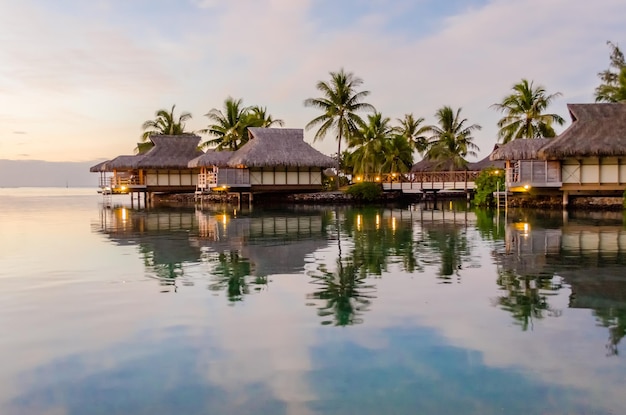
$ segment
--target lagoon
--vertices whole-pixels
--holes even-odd
[[[622,213],[577,213],[518,211],[474,211],[446,202],[395,207],[271,206],[240,210],[228,205],[189,208],[131,209],[129,196],[113,196],[113,206],[107,209],[93,189],[0,189],[0,357],[0,413],[5,414],[417,414],[626,414],[626,399],[623,392],[626,376],[626,230]]]

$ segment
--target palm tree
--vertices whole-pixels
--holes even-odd
[[[236,150],[248,140],[247,131],[248,124],[250,120],[249,114],[250,108],[244,107],[242,99],[235,100],[231,97],[227,97],[224,103],[223,111],[213,108],[206,115],[212,123],[206,129],[199,131],[215,137],[202,144],[203,147],[209,147],[216,146],[217,150],[221,150],[225,149]]]
[[[280,119],[275,119],[267,112],[267,108],[259,106],[244,107],[242,98],[236,100],[231,97],[227,97],[224,103],[223,111],[214,108],[209,113],[205,114],[212,122],[207,129],[200,130],[199,132],[208,134],[214,137],[201,145],[206,148],[215,146],[217,150],[221,150],[225,149],[236,150],[248,141],[249,136],[247,131],[248,127],[260,127],[267,128],[275,126],[284,126],[284,121]]]
[[[461,107],[455,112],[450,106],[444,106],[437,111],[435,115],[439,124],[438,126],[434,125],[429,126],[428,130],[431,134],[428,143],[428,149],[425,156],[431,160],[438,161],[440,165],[450,161],[453,168],[464,168],[467,164],[465,158],[467,155],[476,156],[479,149],[473,142],[472,132],[483,128],[479,125],[473,124],[466,127],[467,119],[460,119]]]
[[[142,126],[143,133],[141,137],[141,143],[138,143],[136,150],[140,154],[148,150],[152,147],[152,143],[147,142],[148,138],[153,135],[181,135],[191,133],[185,130],[185,121],[191,119],[192,115],[188,112],[184,112],[176,119],[174,115],[175,106],[174,104],[169,112],[165,109],[161,109],[155,112],[155,120],[148,120],[143,123]]]
[[[611,47],[610,64],[608,69],[599,73],[598,76],[602,82],[595,90],[595,102],[619,102],[626,101],[626,61],[623,53],[616,44],[609,41],[606,43]]]
[[[342,68],[339,72],[330,72],[331,78],[330,82],[319,81],[315,87],[322,93],[322,97],[305,99],[304,105],[308,107],[314,107],[322,110],[323,114],[315,118],[306,125],[307,130],[312,128],[319,127],[313,140],[323,139],[330,130],[337,130],[336,138],[338,143],[337,157],[341,156],[341,143],[345,136],[350,136],[364,121],[357,115],[357,111],[374,110],[372,105],[361,101],[369,95],[369,91],[357,91],[363,82],[361,78],[356,77],[350,72],[346,73]]]
[[[513,86],[513,93],[505,97],[501,103],[494,104],[491,106],[504,114],[497,124],[500,129],[498,133],[499,138],[505,144],[515,139],[526,138],[537,138],[554,137],[556,134],[552,126],[554,124],[563,125],[566,121],[557,114],[544,114],[544,112],[554,99],[562,95],[558,92],[547,96],[544,86],[534,87],[532,80],[529,84],[525,78]]]
[[[393,129],[390,125],[390,118],[384,117],[378,111],[372,115],[368,115],[368,122],[360,127],[348,140],[348,148],[356,148],[350,159],[351,159],[354,174],[359,174],[368,175],[380,173],[382,165],[382,160],[381,155],[392,135]]]
[[[274,119],[271,114],[268,114],[266,107],[256,106],[252,106],[249,113],[250,120],[249,124],[257,127],[270,128],[274,126],[278,126],[283,127],[285,122],[281,119]]]
[[[383,162],[381,168],[381,172],[388,173],[405,173],[409,171],[413,164],[413,149],[410,143],[404,135],[397,134],[392,136],[385,144],[382,153],[382,158]]]
[[[426,152],[428,145],[428,141],[425,135],[429,130],[429,127],[425,125],[420,125],[425,121],[422,117],[415,119],[413,114],[405,114],[404,119],[397,119],[401,126],[395,127],[395,131],[409,142],[410,142],[415,150],[422,155]]]

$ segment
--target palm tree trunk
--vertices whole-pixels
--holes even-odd
[[[337,161],[338,163],[336,181],[336,190],[339,190],[339,177],[340,169],[341,153],[340,148],[341,150],[341,144],[343,129],[343,120],[344,119],[340,118],[339,123],[339,131],[338,142]]]

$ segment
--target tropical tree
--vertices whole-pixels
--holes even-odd
[[[565,120],[557,114],[545,114],[544,112],[554,99],[562,95],[558,92],[547,96],[544,86],[534,87],[533,81],[523,79],[512,87],[513,92],[504,98],[502,102],[491,106],[505,115],[498,121],[499,132],[498,137],[505,144],[515,139],[525,138],[526,139],[554,137],[556,134],[553,128],[553,124],[563,125]]]
[[[336,137],[338,144],[337,156],[341,155],[341,143],[345,136],[349,137],[364,123],[356,112],[367,110],[374,110],[373,106],[362,101],[369,95],[369,91],[357,91],[363,82],[361,78],[356,77],[350,72],[341,69],[337,72],[330,72],[331,82],[319,81],[315,87],[323,94],[318,98],[309,98],[304,101],[304,106],[317,108],[321,110],[323,114],[311,120],[307,125],[305,129],[318,128],[313,141],[323,139],[329,131],[334,130],[338,131]]]
[[[413,164],[413,149],[409,141],[402,135],[393,135],[385,144],[382,150],[382,162],[381,171],[385,173],[405,173],[409,171]]]
[[[281,119],[274,119],[271,114],[268,113],[266,107],[257,106],[253,106],[248,113],[249,120],[248,122],[249,126],[261,127],[266,128],[270,128],[276,126],[284,127],[284,121]]]
[[[597,74],[602,83],[595,89],[595,102],[619,102],[626,101],[626,61],[623,53],[616,44],[609,41],[606,43],[611,47],[610,63],[609,68]]]
[[[400,125],[394,128],[396,132],[407,140],[419,154],[423,155],[426,151],[428,146],[428,140],[426,136],[429,130],[428,126],[422,124],[425,119],[421,117],[416,119],[412,114],[405,114],[403,119],[397,119]]]
[[[381,156],[385,148],[393,133],[393,129],[390,123],[390,118],[384,117],[378,111],[372,115],[368,115],[368,122],[360,126],[360,128],[352,134],[348,141],[348,147],[355,149],[350,158],[354,174],[361,174],[365,175],[380,174],[383,160]]]
[[[223,110],[213,108],[205,115],[211,122],[207,129],[202,130],[199,132],[208,134],[214,138],[203,143],[202,147],[216,147],[217,150],[229,149],[230,150],[236,150],[247,141],[247,129],[250,119],[248,115],[250,110],[249,106],[244,108],[242,99],[235,99],[229,96],[224,100]]]
[[[463,168],[467,165],[466,156],[476,156],[479,148],[473,141],[472,133],[482,128],[480,125],[474,124],[467,126],[467,119],[461,117],[461,107],[455,112],[450,106],[444,106],[437,111],[435,115],[439,125],[433,125],[429,126],[428,130],[431,134],[428,140],[428,147],[425,157],[436,162],[441,165],[450,161],[452,168]]]
[[[148,141],[148,138],[153,135],[181,135],[191,133],[185,130],[185,122],[193,117],[190,112],[183,112],[177,119],[174,114],[175,106],[174,104],[171,109],[172,110],[161,109],[155,112],[155,119],[145,121],[142,125],[143,132],[141,138],[141,142],[137,144],[136,152],[140,154],[152,148],[152,143]]]
[[[266,107],[256,106],[244,107],[242,99],[235,99],[231,97],[227,97],[223,106],[223,110],[212,109],[206,115],[212,123],[205,129],[198,131],[214,137],[201,145],[205,148],[214,147],[218,150],[236,150],[248,141],[248,127],[260,127],[267,128],[275,126],[284,126],[284,121],[280,119],[275,119],[268,112]]]

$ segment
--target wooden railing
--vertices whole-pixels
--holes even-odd
[[[511,187],[526,185],[537,186],[544,186],[548,187],[561,185],[561,171],[560,162],[556,161],[530,160],[518,161],[506,170],[506,181],[508,186]]]
[[[425,183],[460,182],[473,182],[480,173],[477,171],[436,171],[432,172],[419,172],[408,174],[408,181],[415,183],[416,182]]]
[[[408,173],[404,175],[389,175],[381,177],[384,190],[400,190],[405,193],[420,193],[432,191],[472,191],[475,187],[475,180],[480,173],[477,171],[437,171],[433,172],[424,172]]]

